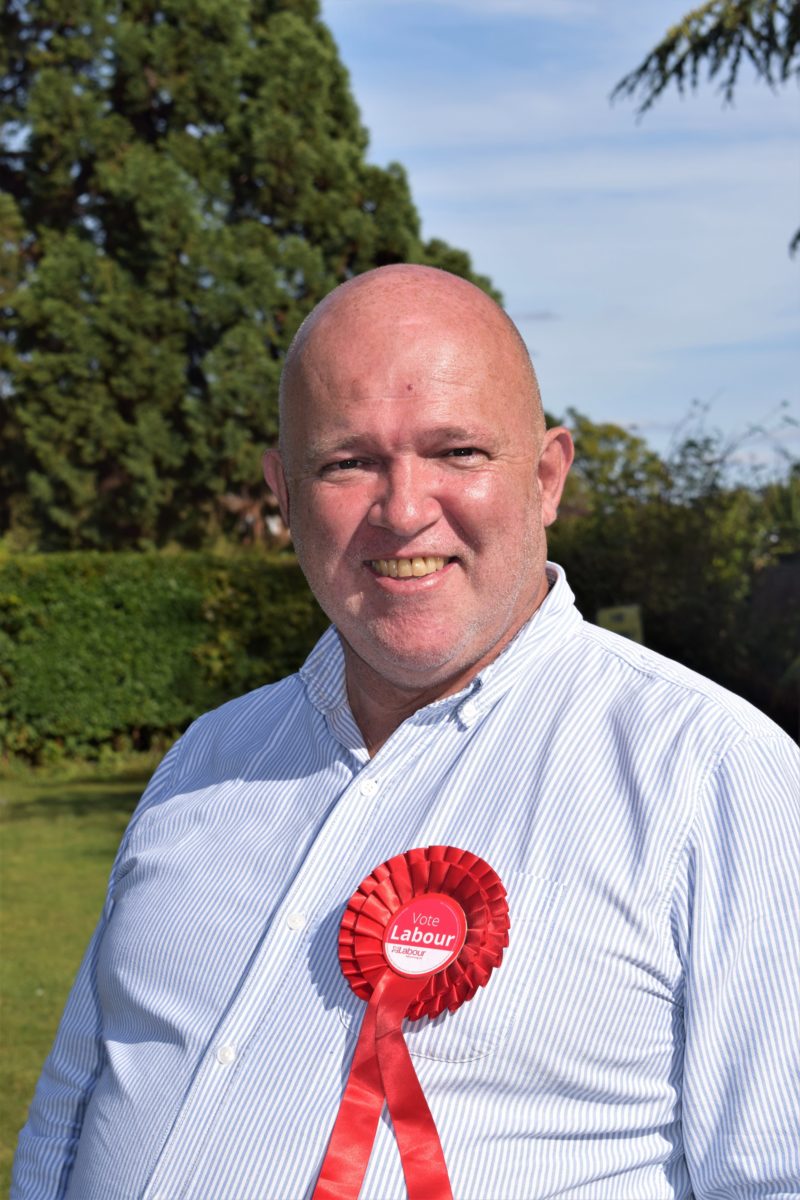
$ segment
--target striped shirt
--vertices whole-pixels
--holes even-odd
[[[20,1200],[289,1200],[310,1196],[335,1118],[365,1005],[348,990],[337,963],[337,933],[344,906],[359,882],[381,861],[412,847],[446,842],[486,858],[506,883],[512,924],[504,962],[474,999],[455,1013],[407,1025],[406,1039],[437,1125],[457,1200],[789,1197],[800,1194],[798,898],[800,756],[792,741],[746,702],[645,649],[582,621],[562,573],[550,565],[557,584],[521,633],[464,691],[415,712],[370,760],[347,703],[339,635],[329,629],[299,673],[202,716],[164,758],[133,817],[112,869],[105,911],[78,976],[21,1137],[12,1196]],[[396,1145],[386,1116],[380,1122],[361,1200],[398,1200],[406,1194]]]

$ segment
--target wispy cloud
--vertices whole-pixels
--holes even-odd
[[[384,0],[378,17],[374,0],[323,0],[323,14],[331,21],[372,139],[371,158],[379,163],[398,158],[407,167],[426,236],[441,236],[471,252],[476,268],[491,275],[525,336],[534,336],[537,366],[548,408],[557,413],[572,404],[598,418],[638,426],[662,441],[696,398],[712,403],[712,418],[728,430],[743,428],[780,400],[796,398],[800,364],[795,342],[798,323],[797,264],[788,259],[787,244],[799,220],[796,151],[800,122],[794,90],[774,93],[743,72],[734,108],[725,108],[713,83],[686,97],[669,94],[640,122],[631,102],[608,103],[616,80],[636,65],[676,16],[675,0],[493,0]]]

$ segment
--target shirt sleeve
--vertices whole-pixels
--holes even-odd
[[[800,752],[787,737],[745,739],[729,752],[706,782],[681,873],[678,940],[685,967],[685,1046],[682,1115],[684,1147],[696,1200],[783,1200],[800,1195],[800,770]]]
[[[134,813],[112,867],[105,905],[68,998],[53,1047],[46,1061],[19,1141],[15,1158],[10,1200],[58,1200],[65,1195],[81,1132],[85,1111],[105,1063],[102,1015],[96,984],[96,964],[105,931],[112,915],[115,872],[131,829],[143,811],[162,800],[167,793],[180,741],[171,748],[160,764]]]

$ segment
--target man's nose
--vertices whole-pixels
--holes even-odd
[[[433,480],[429,462],[408,458],[390,464],[380,477],[380,489],[370,508],[368,520],[371,525],[385,528],[397,535],[407,538],[435,523],[441,513],[441,508],[432,488]]]

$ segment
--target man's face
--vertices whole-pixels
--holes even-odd
[[[539,465],[544,439],[534,420],[533,383],[512,336],[499,322],[461,312],[457,320],[409,304],[384,312],[365,309],[326,318],[311,335],[288,394],[283,456],[289,522],[299,561],[318,600],[358,661],[394,687],[412,690],[435,687],[474,673],[509,641],[546,595],[544,526],[555,516],[552,471]],[[281,492],[277,460],[267,464],[268,481]]]

